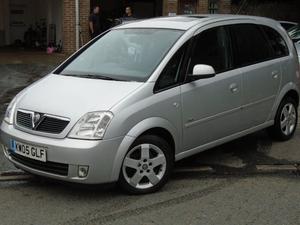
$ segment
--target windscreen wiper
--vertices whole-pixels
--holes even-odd
[[[82,77],[80,78],[96,79],[108,80],[117,81],[125,81],[127,80],[123,80],[114,78],[108,76],[100,75],[82,74],[74,75],[72,74],[60,74],[62,75],[67,76]]]

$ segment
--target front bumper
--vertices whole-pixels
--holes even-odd
[[[120,150],[120,146],[124,137],[120,137],[108,140],[95,141],[72,139],[67,138],[63,139],[56,139],[32,135],[16,129],[14,127],[3,122],[1,126],[1,141],[3,145],[5,156],[16,166],[21,169],[30,173],[51,178],[79,183],[95,184],[115,182],[117,179],[116,171],[120,168],[120,160],[116,160],[116,156]],[[19,160],[13,157],[12,153],[9,151],[11,139],[34,146],[41,146],[47,148],[47,162],[54,164],[61,164],[67,166],[67,175],[63,175],[31,167],[31,163],[26,165]],[[78,166],[89,166],[89,170],[88,175],[84,178],[80,178],[78,175]],[[39,165],[41,169],[43,165]]]

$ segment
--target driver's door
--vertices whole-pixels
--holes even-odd
[[[188,74],[191,74],[195,65],[200,64],[204,64],[212,66],[216,72],[216,76],[212,78],[202,79],[196,81],[188,82],[181,86],[183,127],[183,151],[190,150],[230,135],[236,133],[241,130],[239,124],[241,116],[242,90],[242,76],[238,69],[233,70],[231,56],[231,47],[229,36],[226,28],[221,26],[205,30],[195,37],[188,70]]]

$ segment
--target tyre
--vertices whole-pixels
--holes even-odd
[[[286,141],[292,138],[295,132],[297,126],[298,118],[298,105],[295,100],[289,97],[288,97],[284,99],[283,99],[279,107],[275,118],[274,125],[270,128],[268,129],[272,136],[281,141]]]
[[[160,189],[167,181],[169,177],[173,167],[173,162],[174,162],[170,145],[163,139],[157,136],[151,135],[142,136],[135,141],[127,153],[123,161],[120,173],[119,180],[119,184],[123,190],[131,194],[145,194],[154,192]]]

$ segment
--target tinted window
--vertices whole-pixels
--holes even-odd
[[[270,43],[273,50],[273,54],[274,58],[287,56],[289,53],[286,43],[282,37],[278,32],[271,28],[266,26],[262,26],[262,27],[266,34],[268,38]]]
[[[300,40],[300,25],[296,25],[298,26],[295,26],[292,28],[288,30],[288,33],[293,41],[295,42]]]
[[[235,63],[235,67],[239,67],[248,65],[261,62],[268,60],[272,57],[272,51],[268,42],[259,26],[250,24],[239,24],[231,26],[232,35],[235,45],[235,55],[234,59]]]
[[[156,86],[156,90],[166,89],[167,88],[175,85],[179,82],[180,78],[180,68],[183,61],[184,54],[185,52],[186,47],[185,45],[179,49],[171,59],[166,66],[162,72],[157,82]]]
[[[287,30],[288,30],[295,26],[295,24],[290,23],[286,23],[282,22],[281,24],[284,29]]]
[[[231,67],[230,62],[231,62],[230,57],[230,51],[228,37],[227,33],[224,27],[219,27],[207,30],[201,33],[196,37],[196,41],[194,46],[189,68],[189,74],[192,74],[193,69],[195,65],[200,64],[204,64],[209,65],[213,67],[217,73],[223,72],[227,70]]]

